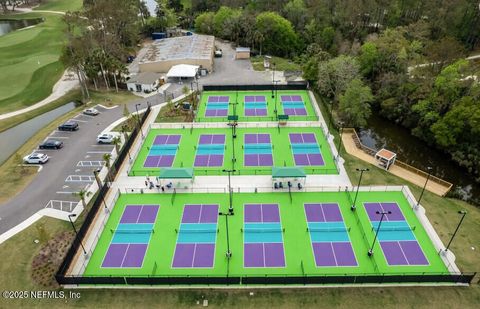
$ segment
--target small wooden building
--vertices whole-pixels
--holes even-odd
[[[236,60],[243,59],[249,59],[250,57],[250,48],[242,47],[237,47],[236,49],[235,58]]]

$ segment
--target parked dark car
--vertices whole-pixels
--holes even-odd
[[[75,131],[79,129],[79,126],[77,122],[69,120],[58,127],[58,130],[63,131]]]
[[[59,149],[63,147],[63,143],[62,141],[54,140],[46,140],[41,144],[39,145],[39,149]]]

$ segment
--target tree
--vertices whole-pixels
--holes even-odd
[[[378,51],[377,47],[374,42],[367,42],[362,45],[358,59],[360,66],[360,71],[362,75],[368,78],[372,78],[375,70],[375,68],[380,59],[380,55]]]
[[[298,31],[303,30],[304,27],[308,18],[308,11],[306,6],[304,0],[292,0],[285,4],[283,10],[284,16],[293,24],[294,28]]]
[[[359,66],[357,62],[353,57],[342,55],[339,56],[326,61],[320,61],[318,68],[318,79],[317,84],[321,94],[334,100],[334,102],[338,101],[339,95],[343,93],[346,89],[348,84],[353,80],[359,78]]]
[[[265,51],[281,56],[287,56],[294,53],[296,51],[299,44],[299,39],[293,28],[292,24],[287,20],[276,13],[272,12],[265,12],[258,15],[256,19],[256,28],[262,35],[264,39],[262,46]]]
[[[93,193],[89,191],[84,189],[81,189],[80,191],[73,193],[74,195],[79,197],[81,200],[82,204],[84,208],[85,210],[87,206],[86,202],[86,198],[90,196]]]
[[[349,126],[358,127],[362,127],[367,124],[367,120],[371,114],[370,102],[372,102],[373,98],[370,87],[366,86],[360,79],[354,79],[348,83],[348,84],[344,94],[340,95],[339,104],[339,115],[344,123]]]
[[[102,157],[105,162],[105,165],[107,169],[107,181],[110,182],[113,180],[110,177],[110,171],[112,155],[109,153],[104,153]]]
[[[447,64],[452,62],[460,58],[463,58],[466,54],[465,48],[453,37],[445,37],[439,40],[430,41],[425,49],[427,54],[428,60],[433,64],[432,66],[435,70],[437,72],[441,71]]]
[[[195,20],[195,28],[197,32],[207,34],[213,34],[214,32],[214,17],[216,15],[212,12],[207,12],[199,15]]]
[[[235,10],[228,7],[222,6],[215,14],[213,18],[213,31],[214,35],[224,38],[230,38],[232,29],[227,25],[232,23],[232,21],[238,19],[241,14],[241,10]]]
[[[114,144],[116,152],[118,155],[120,152],[121,138],[119,136],[115,136],[112,140],[112,144]]]

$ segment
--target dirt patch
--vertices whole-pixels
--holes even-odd
[[[54,276],[65,256],[73,240],[74,236],[74,232],[63,232],[58,234],[47,242],[46,243],[32,261],[32,271],[31,275],[34,282],[42,287],[53,288],[58,287]],[[42,225],[38,227],[41,242],[48,237]]]

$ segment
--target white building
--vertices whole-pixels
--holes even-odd
[[[156,90],[159,84],[160,75],[156,73],[150,72],[146,72],[144,73],[140,73],[130,78],[127,82],[127,87],[129,91],[136,92],[150,93]]]

